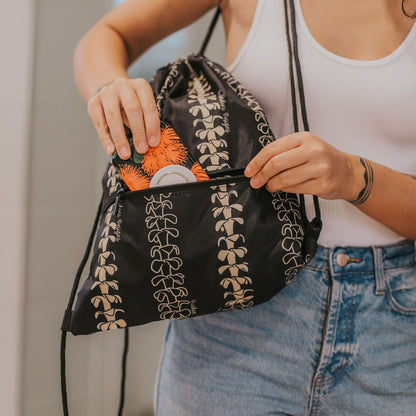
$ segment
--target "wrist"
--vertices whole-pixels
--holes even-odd
[[[90,94],[90,99],[100,92],[102,89],[114,83],[117,79],[122,78],[128,79],[129,77],[126,75],[122,75],[120,76],[115,78],[109,81],[102,84]]]
[[[349,202],[357,200],[358,197],[361,191],[365,186],[365,178],[364,180],[365,169],[360,161],[360,157],[355,155],[347,154],[347,174],[345,179],[345,183],[343,199]]]
[[[98,93],[102,89],[107,86],[111,85],[115,80],[112,80],[103,84],[92,93],[91,96],[92,97]]]

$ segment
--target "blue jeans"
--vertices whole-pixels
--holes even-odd
[[[297,275],[290,285],[267,302],[247,310],[219,313],[169,323],[157,384],[156,406],[157,416],[264,416],[268,415],[377,416],[416,416],[416,268],[414,242],[408,241],[394,246],[357,248],[353,247],[319,248],[316,255],[307,267]]]

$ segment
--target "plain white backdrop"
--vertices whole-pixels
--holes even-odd
[[[0,323],[1,332],[0,355],[0,416],[15,416],[20,415],[22,375],[22,355],[25,265],[26,241],[27,195],[29,152],[33,64],[34,20],[35,0],[14,0],[10,2],[0,2],[0,49],[1,53],[0,78],[1,82],[0,93],[0,131],[2,156],[0,166],[0,212],[2,236],[0,244],[1,272]]]

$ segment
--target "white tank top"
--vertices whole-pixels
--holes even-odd
[[[416,175],[416,23],[412,28],[406,39],[393,53],[381,59],[369,61],[352,60],[333,54],[320,45],[310,33],[303,16],[299,0],[295,1],[299,54],[302,70],[310,131],[340,150],[361,156],[404,173]],[[283,0],[259,0],[253,22],[246,41],[234,62],[228,68],[245,87],[256,96],[264,109],[276,138],[293,133],[293,125]],[[338,245],[360,246],[393,244],[405,238],[363,213],[351,204],[342,200],[320,200],[323,226],[318,244],[328,247]],[[314,215],[312,197],[306,196],[309,219]]]

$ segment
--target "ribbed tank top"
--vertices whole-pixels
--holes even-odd
[[[295,1],[299,54],[302,70],[310,131],[340,150],[363,157],[407,174],[416,174],[416,27],[415,23],[402,44],[391,54],[381,59],[369,61],[359,61],[338,56],[327,50],[314,39],[305,22],[299,0]],[[228,68],[235,76],[262,104],[276,138],[293,133],[292,105],[290,91],[287,44],[285,32],[284,3],[280,0],[259,0],[249,34],[236,59]],[[360,211],[357,207],[343,200],[326,200],[320,198],[323,226],[318,243],[326,247],[343,245],[360,246],[393,244],[405,238]],[[312,197],[306,196],[308,217],[314,216]]]

